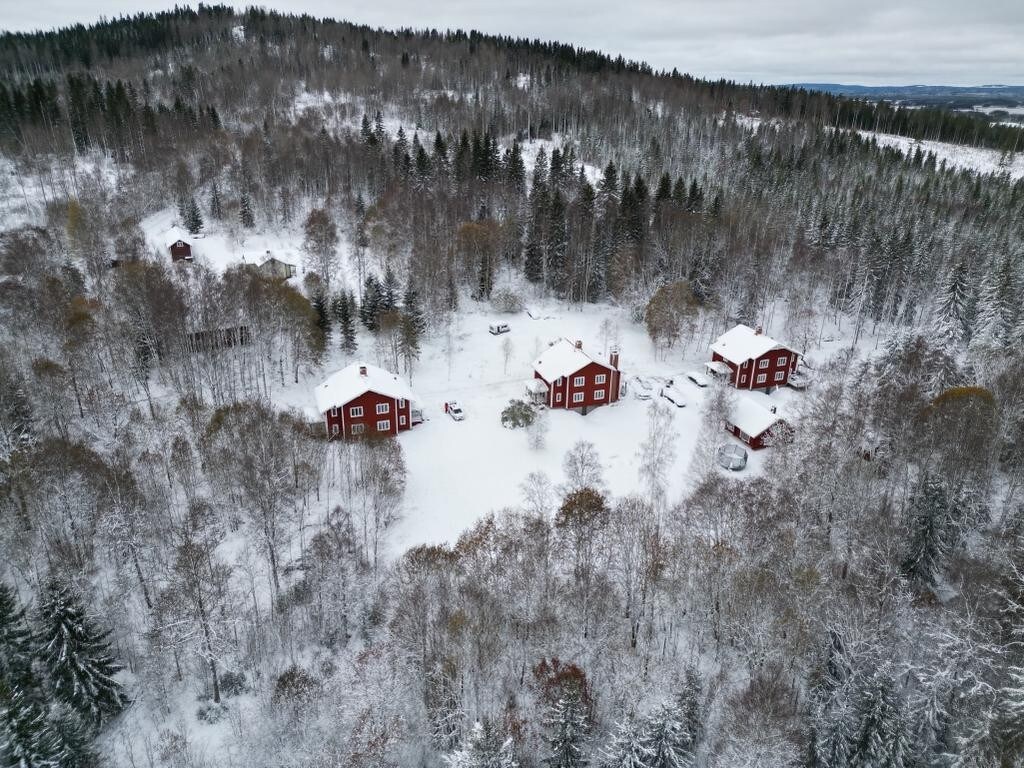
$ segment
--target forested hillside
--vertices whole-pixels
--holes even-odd
[[[457,32],[376,30],[330,20],[203,6],[44,33],[0,35],[0,760],[16,766],[532,766],[897,768],[1020,765],[1024,757],[1024,332],[1023,129],[939,110],[901,110],[807,90],[710,82],[566,45]],[[582,437],[548,471],[515,478],[519,496],[493,495],[461,535],[395,543],[396,525],[413,510],[443,524],[464,488],[411,499],[418,469],[406,439],[329,442],[308,393],[338,366],[360,358],[456,390],[476,348],[461,323],[485,315],[589,323],[605,345],[642,337],[650,349],[622,351],[662,372],[707,356],[707,342],[737,322],[769,329],[800,353],[814,383],[792,400],[792,438],[771,446],[753,472],[732,476],[711,461],[730,396],[713,388],[686,429],[652,403],[636,440],[603,457]],[[518,470],[496,451],[461,469],[477,485]],[[275,278],[254,267],[269,253],[302,253],[297,277]],[[194,242],[195,263],[172,263],[166,246],[180,236]],[[507,384],[518,342],[486,385]],[[640,470],[625,494],[615,467],[631,460]],[[531,451],[544,449],[544,430],[530,432]]]

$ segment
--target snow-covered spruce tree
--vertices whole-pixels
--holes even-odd
[[[127,701],[121,685],[112,678],[121,668],[111,655],[106,632],[100,629],[86,613],[78,599],[70,589],[57,581],[52,581],[47,587],[40,605],[37,635],[37,652],[46,669],[49,685],[54,695],[78,713],[87,721],[97,727],[123,709]]]
[[[645,720],[644,744],[649,752],[649,757],[645,765],[649,768],[689,768],[693,763],[692,740],[683,723],[680,711],[674,703],[665,702],[656,707]]]
[[[200,209],[196,201],[194,196],[190,196],[186,202],[183,220],[184,226],[190,234],[198,234],[203,229],[204,223]]]
[[[518,764],[514,756],[513,744],[510,738],[502,738],[490,721],[478,722],[474,724],[462,747],[444,758],[446,764],[451,768],[517,768]]]
[[[903,768],[911,764],[912,756],[909,744],[903,704],[898,695],[890,670],[884,666],[873,674],[860,677],[856,686],[855,712],[856,732],[853,747],[848,764],[849,768]]]
[[[564,687],[561,697],[549,712],[545,722],[549,732],[547,740],[548,748],[546,756],[542,760],[543,764],[552,768],[584,768],[590,763],[584,749],[589,728],[582,696],[578,687],[570,684]]]
[[[18,688],[5,688],[4,683],[0,681],[0,765],[13,768],[64,768],[60,740],[54,732],[41,705]]]
[[[648,768],[652,756],[651,751],[646,743],[644,730],[635,723],[624,720],[618,724],[612,737],[601,753],[599,763],[600,768]]]
[[[354,353],[357,347],[355,328],[353,316],[353,308],[354,300],[343,292],[336,295],[332,301],[331,310],[338,332],[339,345],[342,351],[348,354]]]
[[[934,587],[941,570],[942,564],[949,549],[948,522],[950,510],[950,500],[942,483],[926,475],[920,481],[911,498],[908,509],[908,524],[907,551],[902,564],[902,570],[910,578],[926,588]]]
[[[32,668],[33,648],[31,632],[25,621],[25,611],[19,604],[15,592],[6,584],[0,581],[0,686],[27,691],[34,687]]]
[[[685,669],[683,684],[676,700],[684,730],[689,738],[693,750],[699,745],[703,736],[705,709],[703,701],[704,687],[704,680],[698,668],[691,664]]]
[[[218,221],[223,219],[223,206],[218,185],[215,180],[212,185],[209,202],[209,214],[211,218]]]
[[[933,318],[933,332],[938,342],[953,346],[961,344],[967,336],[969,311],[970,288],[966,262],[961,259],[950,271],[941,289]]]
[[[239,207],[239,219],[240,223],[244,228],[249,229],[253,228],[255,224],[255,220],[252,201],[248,193],[243,193],[240,198]]]

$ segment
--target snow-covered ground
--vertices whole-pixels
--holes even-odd
[[[1024,153],[1019,152],[1011,158],[1006,158],[998,150],[932,141],[917,141],[907,137],[867,131],[858,131],[860,135],[866,138],[874,138],[879,145],[899,149],[905,156],[912,157],[919,146],[924,153],[933,152],[940,163],[944,161],[947,166],[989,174],[1007,174],[1013,179],[1024,178]]]

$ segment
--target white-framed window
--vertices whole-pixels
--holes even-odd
[[[406,416],[402,415],[399,420],[400,426],[405,426],[407,422],[407,420]]]
[[[391,430],[391,424],[390,420],[378,420],[376,424],[376,428],[377,432],[386,432]]]
[[[779,371],[775,373],[774,381],[778,382],[782,382],[785,378],[785,372],[783,371]]]
[[[785,366],[788,362],[788,355],[783,354],[778,357],[777,363],[781,366]]]
[[[351,435],[355,436],[363,434],[365,430],[365,425],[361,424],[354,424],[351,428]]]
[[[757,382],[758,384],[765,383],[767,380],[767,375],[765,374],[759,374],[757,377]]]
[[[336,423],[332,425],[332,435],[337,435],[339,432],[339,425]]]
[[[573,403],[579,403],[583,402],[585,394],[586,393],[578,392],[573,394]]]
[[[406,406],[406,400],[404,399],[399,399],[398,402],[398,408],[403,410]]]
[[[599,374],[595,376],[594,385],[602,385],[606,383],[607,379],[607,374]]]
[[[745,384],[747,381],[747,374],[746,376],[745,374],[741,376],[740,382],[741,384]]]
[[[376,403],[376,415],[382,415],[390,413],[390,403]]]
[[[556,402],[559,402],[559,404],[562,400],[562,394],[560,393],[556,393]]]
[[[336,418],[337,414],[337,406],[333,406],[331,409],[331,416]]]
[[[554,381],[555,386],[561,386],[563,381],[563,377],[559,377]]]
[[[362,417],[364,412],[362,406],[354,406],[350,408],[350,417],[354,418],[358,418]]]
[[[605,396],[605,390],[596,390],[594,394],[595,399],[598,400],[603,400]]]
[[[585,376],[576,376],[573,381],[573,386],[580,387],[584,386],[585,382]]]
[[[768,368],[770,360],[766,358],[759,361],[758,366],[759,368],[764,369]]]

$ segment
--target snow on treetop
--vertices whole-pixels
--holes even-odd
[[[333,374],[315,388],[315,397],[318,410],[322,413],[329,411],[332,407],[341,406],[369,391],[388,397],[416,402],[417,398],[407,383],[396,375],[384,369],[362,362],[355,362]]]
[[[561,377],[569,376],[584,367],[594,362],[602,365],[606,365],[595,360],[567,339],[563,338],[555,342],[534,362],[533,367],[546,381],[550,383]]]
[[[711,346],[711,350],[730,362],[741,364],[748,360],[757,359],[767,352],[777,349],[790,349],[789,347],[743,324],[739,324],[719,337]]]

